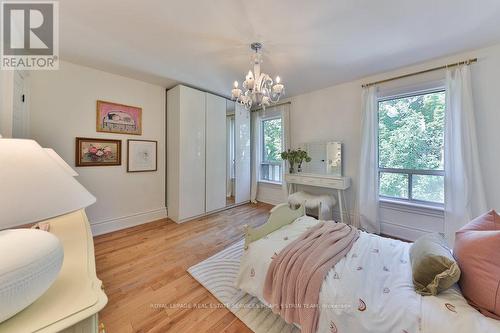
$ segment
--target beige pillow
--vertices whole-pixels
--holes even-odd
[[[435,295],[449,288],[459,280],[460,276],[460,271],[459,267],[447,245],[446,241],[442,235],[436,233],[423,236],[417,239],[410,249],[410,258],[412,267],[414,288],[416,292],[422,295]]]

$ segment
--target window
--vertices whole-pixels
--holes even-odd
[[[268,181],[281,183],[282,179],[282,162],[280,154],[282,151],[282,121],[281,116],[277,118],[266,118],[261,121],[261,132],[262,134],[261,139],[262,145],[261,149],[262,153],[261,158],[261,162],[260,179],[264,181]]]
[[[379,124],[378,133],[379,171],[379,195],[382,197],[418,203],[433,204],[440,205],[444,203],[444,132],[445,95],[443,90],[382,99],[378,103]]]

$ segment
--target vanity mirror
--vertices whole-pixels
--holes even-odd
[[[311,158],[311,162],[305,164],[303,170],[304,173],[320,174],[324,174],[341,177],[343,172],[342,164],[343,165],[342,159],[343,155],[341,142],[333,141],[329,141],[325,142],[316,142],[301,144],[301,148],[305,150]]]

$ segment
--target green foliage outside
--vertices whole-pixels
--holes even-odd
[[[383,101],[379,103],[379,168],[429,170],[443,170],[444,123],[445,97],[445,92],[437,92],[428,94]],[[412,195],[413,199],[437,202],[444,202],[444,185],[442,176],[416,175],[413,178]],[[401,198],[408,198],[408,175],[393,173],[382,173],[380,177],[380,195]]]
[[[263,120],[263,130],[264,142],[263,161],[270,162],[281,162],[281,158],[280,154],[282,151],[282,126],[281,117],[276,119]]]

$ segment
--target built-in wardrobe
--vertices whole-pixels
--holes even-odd
[[[248,202],[250,198],[250,112],[237,103],[219,96],[181,85],[179,85],[167,91],[167,208],[169,218],[179,223],[236,205]]]

